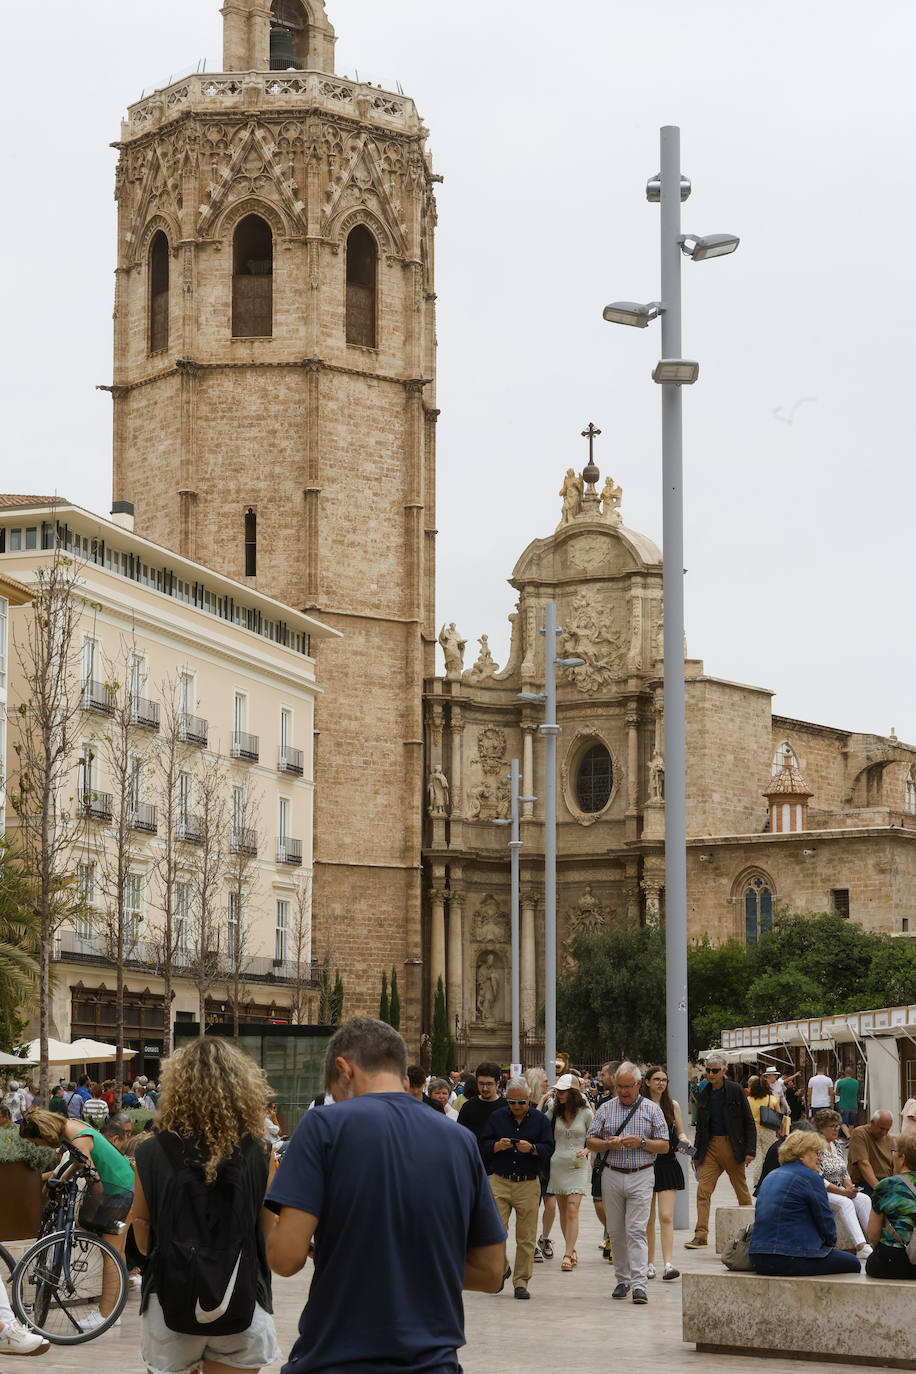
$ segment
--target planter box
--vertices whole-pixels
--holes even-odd
[[[42,1177],[40,1172],[23,1163],[0,1163],[0,1239],[4,1242],[33,1239],[37,1236],[40,1225],[42,1210]]]

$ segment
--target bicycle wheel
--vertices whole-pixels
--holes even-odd
[[[8,1289],[11,1282],[16,1262],[10,1252],[0,1243],[0,1279]]]
[[[123,1261],[115,1249],[101,1237],[75,1229],[71,1234],[63,1230],[38,1242],[28,1250],[14,1271],[11,1293],[12,1306],[18,1318],[54,1344],[75,1345],[92,1339],[108,1330],[120,1315],[126,1303],[128,1287],[127,1272]],[[118,1287],[114,1307],[102,1323],[84,1329],[83,1321],[99,1304],[102,1291],[103,1262],[107,1258],[114,1266]]]

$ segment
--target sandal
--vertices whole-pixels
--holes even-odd
[[[572,1272],[575,1266],[575,1261],[571,1255],[568,1254],[564,1256],[560,1267],[563,1272]]]
[[[572,1263],[573,1267],[577,1267],[578,1261],[577,1254],[575,1250],[573,1250],[570,1256]]]

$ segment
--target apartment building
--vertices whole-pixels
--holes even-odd
[[[74,620],[66,650],[71,747],[60,773],[57,818],[69,837],[69,876],[78,899],[55,935],[51,1035],[113,1039],[117,950],[122,949],[126,992],[126,1042],[135,1052],[133,1072],[156,1072],[166,1022],[197,1020],[202,998],[207,1019],[224,1019],[236,1007],[242,1020],[287,1021],[297,997],[299,1018],[308,1017],[313,978],[310,919],[314,800],[315,640],[340,636],[312,617],[133,534],[130,505],[120,502],[110,521],[64,501],[6,497],[0,503],[0,574],[34,590],[62,553],[71,579]],[[29,617],[34,613],[28,604],[10,607],[9,700],[14,729],[18,703],[29,701]],[[166,960],[171,976],[171,1008],[164,1006]],[[15,840],[17,817],[11,809],[6,821]]]

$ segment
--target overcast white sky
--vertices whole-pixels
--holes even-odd
[[[585,460],[580,432],[591,419],[602,429],[596,461],[622,485],[624,522],[661,542],[659,390],[650,379],[661,335],[605,325],[600,310],[610,299],[658,296],[658,208],[645,201],[645,180],[658,169],[658,126],[681,125],[683,167],[694,183],[684,228],[742,235],[735,257],[685,267],[684,354],[701,360],[700,384],[685,392],[687,627],[689,650],[712,674],[773,688],[778,713],[916,740],[912,593],[914,496],[912,413],[916,320],[912,245],[915,6],[908,0],[864,7],[849,0],[576,0],[447,4],[439,0],[328,0],[338,37],[337,70],[410,93],[429,127],[439,187],[439,621],[455,619],[470,645],[485,630],[496,658],[504,662],[514,594],[505,582],[524,547],[556,526],[562,473]],[[53,0],[4,8],[5,213],[2,234],[7,326],[3,336],[4,490],[60,493],[105,513],[110,507],[110,398],[94,386],[110,381],[115,214],[113,141],[127,103],[206,56],[211,71],[221,66],[220,0]]]

